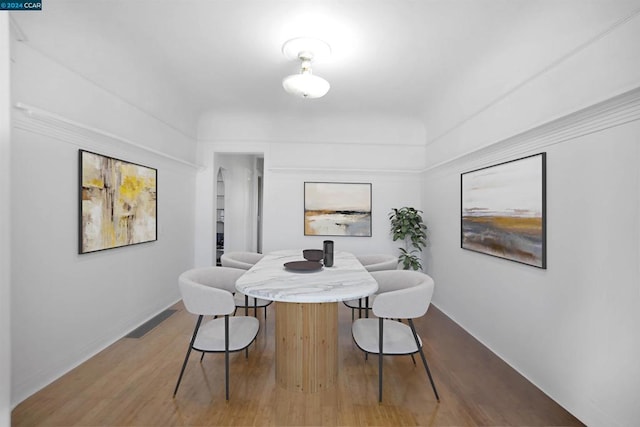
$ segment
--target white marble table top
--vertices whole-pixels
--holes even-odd
[[[314,272],[295,272],[285,269],[284,263],[292,261],[304,261],[301,250],[287,250],[270,253],[266,255],[240,278],[236,281],[236,289],[241,292],[252,297],[281,302],[315,303],[334,302],[360,298],[375,293],[378,288],[377,282],[362,265],[355,256],[347,252],[334,252],[334,265]]]

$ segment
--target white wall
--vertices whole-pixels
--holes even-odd
[[[193,265],[193,240],[195,167],[189,165],[195,154],[195,142],[143,112],[48,59],[22,43],[14,42],[12,49],[15,62],[12,66],[12,99],[62,116],[84,125],[90,125],[156,151],[147,150],[59,120],[54,116],[29,115],[18,109],[14,110],[11,160],[12,294],[12,401],[14,405],[105,347],[179,299],[176,281],[179,274]],[[78,148],[86,149],[149,166],[158,168],[158,241],[83,255],[77,255],[78,203]],[[170,146],[169,156],[160,155]]]
[[[199,163],[209,164],[198,179],[207,190],[197,192],[198,203],[204,213],[213,203],[213,157],[218,153],[264,153],[263,252],[286,248],[320,248],[325,237],[304,236],[303,223],[304,181],[372,182],[373,234],[371,238],[355,237],[331,237],[336,243],[336,250],[347,250],[356,253],[396,253],[399,243],[391,241],[387,216],[391,208],[408,205],[421,207],[420,170],[424,168],[424,127],[417,121],[384,117],[305,117],[303,113],[298,117],[288,117],[210,112],[201,117],[199,129]],[[210,263],[213,255],[210,241],[213,213],[199,215],[196,227],[196,262]]]
[[[636,47],[640,34],[640,21],[635,17],[514,92],[499,100],[426,147],[429,167],[424,177],[424,207],[432,241],[425,258],[437,284],[433,303],[559,403],[589,426],[636,426],[640,415],[636,400],[640,393],[640,336],[637,329],[640,324],[640,179],[637,166],[640,159],[640,90],[624,92],[640,86],[640,53]],[[460,172],[543,151],[547,152],[547,226],[548,270],[543,270],[460,249]],[[566,114],[584,107],[590,107],[574,114]],[[537,128],[533,126],[561,117]],[[602,104],[594,104],[594,100],[608,100]]]
[[[378,171],[362,172],[338,171],[300,171],[296,170],[286,171],[269,171],[267,166],[265,180],[264,205],[264,252],[290,248],[314,248],[321,249],[323,240],[328,239],[333,240],[335,251],[343,250],[358,254],[398,254],[397,248],[404,245],[400,242],[393,242],[390,237],[388,214],[393,207],[412,206],[421,209],[419,174],[386,173]],[[363,182],[372,184],[372,237],[304,236],[304,185],[305,181],[310,182]]]
[[[4,344],[0,348],[0,426],[9,426],[11,409],[10,398],[11,370],[10,347],[11,338],[10,319],[10,270],[11,266],[10,235],[10,165],[9,161],[10,153],[10,96],[1,96],[0,101],[0,342]],[[0,12],[0,93],[10,94],[9,18],[9,12]]]
[[[547,169],[548,267],[546,271],[460,249],[460,174],[476,167],[463,161],[426,177],[425,199],[439,201],[425,208],[430,230],[429,269],[438,286],[433,303],[535,384],[588,425],[633,425],[640,415],[637,405],[632,400],[640,394],[640,369],[636,362],[640,356],[640,337],[636,331],[640,321],[640,277],[638,273],[640,211],[638,207],[640,191],[638,176],[640,121],[547,147]],[[514,159],[533,152],[514,153]]]

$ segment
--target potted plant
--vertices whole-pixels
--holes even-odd
[[[393,208],[389,214],[389,218],[391,223],[391,233],[394,241],[401,240],[404,242],[404,247],[399,248],[401,252],[398,258],[404,269],[420,270],[422,267],[420,253],[426,245],[426,232],[427,228],[422,219],[422,211],[416,209],[412,207],[402,207],[401,209]]]

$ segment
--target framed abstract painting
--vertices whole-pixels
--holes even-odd
[[[310,182],[304,182],[304,236],[346,236],[371,237],[372,233],[371,222],[371,183]]]
[[[546,152],[479,169],[461,174],[461,248],[470,250],[541,268],[546,270]]]
[[[81,254],[153,241],[157,240],[157,170],[152,168],[79,149],[79,253]]]

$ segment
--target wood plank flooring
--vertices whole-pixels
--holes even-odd
[[[425,352],[441,398],[437,403],[420,360],[415,367],[409,356],[385,357],[383,403],[377,403],[377,357],[371,357],[367,362],[352,341],[350,333],[351,313],[342,303],[339,308],[339,373],[337,386],[316,394],[303,394],[284,390],[275,384],[275,304],[270,305],[266,323],[260,309],[261,331],[246,360],[243,352],[232,354],[230,360],[230,402],[224,399],[224,355],[206,355],[203,362],[199,363],[200,353],[193,352],[176,398],[172,394],[196,318],[190,315],[179,302],[173,307],[177,312],[140,339],[123,338],[107,349],[18,405],[12,413],[12,426],[299,426],[334,425],[349,426],[573,426],[582,424],[470,336],[433,306],[424,317],[416,321],[416,327],[425,345]]]

